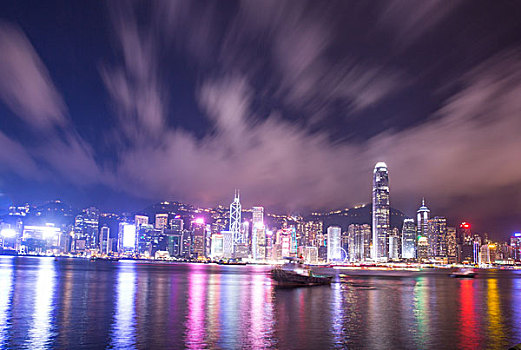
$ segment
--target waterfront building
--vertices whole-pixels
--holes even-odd
[[[119,224],[118,237],[118,253],[135,252],[136,248],[136,226],[132,224],[122,222]]]
[[[510,241],[510,245],[513,251],[513,259],[517,261],[521,261],[521,233],[515,233],[511,236]]]
[[[75,251],[83,251],[87,249],[95,249],[99,246],[98,229],[99,221],[99,217],[100,213],[98,209],[94,207],[90,207],[83,210],[81,214],[80,214],[75,217],[74,230],[74,234],[76,242]]]
[[[417,236],[420,237],[427,237],[428,235],[428,223],[430,211],[426,206],[425,204],[425,200],[423,197],[421,207],[418,209],[417,214]]]
[[[327,230],[327,262],[342,261],[341,238],[341,228],[337,226],[330,226]]]
[[[390,237],[389,235],[389,259],[394,260],[396,260],[400,258],[400,247],[399,238],[397,230],[392,229]]]
[[[229,223],[229,231],[233,233],[233,243],[246,243],[241,229],[241,206],[240,201],[239,192],[237,189],[235,192],[234,199],[230,206]]]
[[[389,183],[387,165],[383,162],[378,162],[375,166],[373,174],[372,208],[372,240],[373,246],[372,259],[375,261],[386,261],[388,257],[388,238],[390,219]]]
[[[218,259],[223,257],[224,255],[224,238],[223,234],[219,233],[213,233],[211,237],[211,252],[210,257],[213,259]]]
[[[429,244],[429,249],[428,253],[429,257],[448,257],[447,246],[447,221],[445,217],[435,217],[428,220],[427,223],[428,227],[427,232],[427,236]]]
[[[482,264],[493,264],[496,260],[496,253],[497,249],[496,248],[496,244],[495,244],[489,243],[491,244],[483,244],[480,249],[479,263]]]
[[[317,247],[311,246],[306,246],[308,247],[304,247],[303,253],[303,257],[304,261],[308,264],[316,264],[318,261],[318,251]]]
[[[412,259],[416,258],[416,230],[415,223],[413,219],[405,219],[403,223],[402,232],[402,259]]]
[[[454,227],[447,227],[447,240],[446,238],[447,244],[447,255],[449,258],[449,262],[455,262],[455,261],[457,254],[456,228]]]
[[[264,260],[266,257],[266,231],[264,223],[264,219],[263,215],[264,209],[263,207],[253,207],[252,220],[252,256],[254,260]]]
[[[371,226],[367,224],[352,224],[348,226],[347,236],[348,236],[348,250],[349,261],[353,262],[358,261],[363,261],[367,260],[371,258],[371,234],[372,236]]]
[[[99,248],[102,253],[107,254],[109,253],[109,244],[110,232],[110,228],[105,225],[101,227],[99,240],[100,244]]]
[[[202,258],[206,256],[206,226],[203,219],[197,219],[192,222],[192,228],[191,251],[191,256],[198,258]]]
[[[429,245],[427,237],[422,236],[418,238],[417,257],[420,262],[424,260],[427,260],[428,258]]]
[[[223,237],[223,258],[225,258],[229,259],[233,257],[234,251],[234,238],[236,237],[234,232],[230,231],[221,231],[221,233]]]

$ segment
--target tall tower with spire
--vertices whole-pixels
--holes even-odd
[[[240,244],[244,243],[244,237],[241,231],[241,209],[239,189],[236,189],[234,195],[234,199],[230,206],[230,216],[229,231],[233,233],[233,238],[234,244]]]
[[[425,203],[425,198],[422,198],[422,204],[420,208],[418,209],[417,214],[417,232],[418,236],[425,237],[427,237],[428,231],[428,223],[430,211],[426,206]]]
[[[372,259],[375,261],[386,261],[388,257],[388,243],[387,241],[389,232],[390,220],[389,182],[387,165],[383,162],[378,162],[375,166],[373,176],[372,216]]]

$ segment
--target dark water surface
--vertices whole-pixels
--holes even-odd
[[[267,274],[269,267],[144,263],[135,261],[91,262],[87,260],[0,256],[0,348],[121,349],[178,349],[185,348],[246,349],[267,348],[290,349],[367,348],[376,349],[507,349],[509,345],[521,342],[521,271],[483,271],[475,280],[450,279],[445,272],[419,273],[405,277],[363,276],[352,277],[325,287],[282,289],[273,286]]]

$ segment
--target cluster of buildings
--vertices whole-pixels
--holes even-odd
[[[54,201],[38,208],[27,205],[10,207],[8,216],[0,217],[0,249],[3,254],[70,254],[80,256],[109,256],[209,261],[236,260],[264,263],[279,261],[287,257],[299,257],[312,264],[319,263],[353,264],[362,263],[408,262],[488,264],[499,263],[513,263],[521,260],[521,233],[514,234],[509,242],[492,242],[487,235],[472,232],[470,223],[463,222],[456,227],[449,225],[446,218],[441,216],[431,217],[430,211],[423,200],[415,219],[407,217],[390,207],[389,176],[386,163],[378,162],[373,173],[372,204],[351,209],[349,221],[342,221],[347,212],[314,213],[308,217],[269,214],[260,205],[249,209],[242,208],[237,190],[230,207],[200,208],[177,202],[162,202],[137,213],[123,214],[105,213],[91,206],[76,213],[61,201]]]

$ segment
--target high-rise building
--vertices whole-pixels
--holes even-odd
[[[521,260],[521,233],[515,233],[511,236],[510,241],[510,245],[513,251],[513,256],[514,260],[519,261]]]
[[[425,260],[429,257],[428,256],[429,245],[427,237],[422,236],[418,238],[417,257],[419,262],[420,261]]]
[[[109,247],[110,239],[110,228],[105,225],[101,227],[100,233],[100,237],[99,242],[100,242],[99,247],[101,252],[107,254],[112,250],[112,247]]]
[[[74,229],[74,233],[76,241],[76,250],[81,251],[87,249],[97,249],[99,246],[99,237],[98,233],[99,217],[100,211],[94,207],[90,207],[83,210],[81,214],[77,215],[75,218]]]
[[[373,246],[372,259],[375,261],[386,261],[388,257],[388,235],[390,220],[389,182],[387,165],[383,162],[378,162],[375,166],[373,174],[372,212],[372,236]]]
[[[395,229],[390,230],[389,240],[388,244],[390,245],[388,246],[389,252],[389,259],[394,260],[396,260],[400,258],[400,253],[401,249],[400,242],[399,231],[397,228],[393,228]]]
[[[139,228],[143,226],[147,226],[149,222],[149,217],[144,215],[135,215],[135,219],[134,221],[137,229],[139,230]]]
[[[427,237],[428,235],[428,223],[430,211],[426,206],[425,204],[425,200],[423,197],[421,207],[418,209],[417,214],[417,233],[418,237]]]
[[[455,259],[457,255],[457,249],[456,232],[456,228],[454,227],[447,227],[447,254],[449,258],[452,258],[450,262],[455,262]]]
[[[239,192],[240,191],[236,190],[234,196],[234,200],[230,206],[230,214],[229,231],[233,233],[233,243],[244,243],[244,237],[241,230],[241,206],[240,201]]]
[[[176,231],[182,231],[184,226],[183,220],[180,218],[174,218],[170,220],[170,229]]]
[[[168,222],[168,214],[164,213],[160,213],[155,215],[155,225],[154,227],[159,230],[163,230],[167,228]]]
[[[266,257],[266,231],[264,223],[263,212],[264,211],[263,207],[253,207],[252,220],[252,255],[253,259],[258,260],[264,260]]]
[[[228,231],[222,231],[221,233],[223,237],[223,258],[225,258],[229,259],[233,257],[234,251],[234,232]]]
[[[446,218],[442,217],[435,217],[428,220],[427,239],[428,239],[429,247],[428,253],[429,257],[447,257],[447,222]]]
[[[193,257],[202,258],[206,256],[206,226],[203,220],[197,219],[192,222],[192,238],[191,242],[192,246],[191,252]]]
[[[402,259],[412,259],[416,258],[416,229],[414,219],[405,219],[403,224],[402,231]]]
[[[348,235],[348,255],[351,262],[359,261],[363,261],[367,260],[371,258],[371,226],[367,224],[352,224],[348,226],[347,237]]]
[[[341,228],[337,226],[330,226],[327,230],[327,261],[329,262],[338,261],[342,261],[341,238]]]
[[[219,233],[213,233],[211,237],[211,252],[210,256],[212,259],[216,259],[221,258],[224,256],[224,247],[223,234]]]

